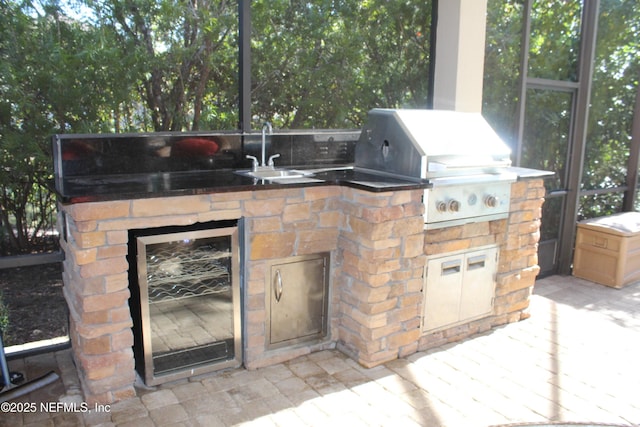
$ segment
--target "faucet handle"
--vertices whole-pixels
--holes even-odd
[[[274,165],[274,159],[280,157],[280,154],[273,154],[275,155],[271,155],[268,160],[268,166],[273,167]]]
[[[252,160],[252,167],[253,171],[256,171],[259,165],[258,159],[254,156],[248,155],[246,155],[246,158]]]

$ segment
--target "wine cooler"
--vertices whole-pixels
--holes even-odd
[[[219,369],[239,366],[242,362],[238,229],[237,221],[224,221],[185,227],[167,227],[156,229],[134,230],[130,232],[129,250],[132,316],[134,320],[134,347],[137,370],[147,385],[154,385]]]

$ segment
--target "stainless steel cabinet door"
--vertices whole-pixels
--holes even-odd
[[[327,297],[328,287],[328,254],[289,258],[271,265],[269,286],[267,290],[270,313],[269,334],[269,345],[291,344],[301,341],[319,338],[326,334]]]
[[[468,254],[465,259],[465,272],[460,309],[460,316],[461,320],[475,318],[492,312],[495,289],[495,276],[497,269],[497,248],[494,247],[483,251],[479,251]]]
[[[459,320],[459,305],[461,297],[463,276],[464,254],[461,254],[432,260],[429,261],[427,270],[424,305],[425,303],[423,325],[424,330],[430,330],[454,323]]]
[[[491,314],[493,307],[498,250],[497,246],[479,248],[475,250],[458,252],[431,259],[427,262],[427,270],[425,278],[424,301],[422,327],[423,332],[433,331],[465,322]]]

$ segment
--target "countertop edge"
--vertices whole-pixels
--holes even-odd
[[[190,189],[162,190],[151,193],[147,192],[123,192],[106,194],[92,195],[67,196],[57,192],[58,200],[64,205],[70,204],[100,202],[107,202],[121,200],[143,199],[186,196],[249,191],[259,191],[328,186],[340,186],[354,188],[374,193],[394,191],[423,190],[430,187],[429,183],[422,183],[410,182],[403,184],[368,185],[356,180],[330,179],[318,178],[317,182],[294,183],[288,184],[279,183],[249,184],[239,184],[226,187],[206,187]]]
[[[508,167],[505,171],[513,173],[517,175],[517,181],[530,179],[545,178],[550,177],[555,175],[555,172],[536,169],[527,168],[521,167]]]
[[[357,176],[349,176],[335,172],[325,172],[314,175],[316,181],[289,183],[267,182],[257,183],[248,181],[224,185],[212,186],[204,185],[192,188],[158,189],[154,191],[148,191],[133,189],[116,190],[93,194],[89,191],[84,194],[70,195],[62,193],[56,189],[58,201],[63,204],[71,204],[95,202],[105,202],[123,200],[157,198],[251,191],[275,190],[291,188],[302,188],[324,186],[340,186],[353,188],[374,193],[379,193],[397,191],[424,190],[433,186],[428,180],[416,181],[400,181],[394,179],[366,174]],[[510,167],[505,170],[516,175],[518,181],[531,179],[544,178],[555,175],[555,172],[519,167]],[[91,184],[87,184],[87,188],[92,188]]]

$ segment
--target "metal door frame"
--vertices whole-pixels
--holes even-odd
[[[548,194],[546,198],[555,197],[565,197],[558,239],[558,246],[554,257],[555,273],[569,274],[573,256],[573,246],[575,238],[575,226],[577,218],[585,153],[588,115],[595,54],[599,7],[600,0],[584,1],[581,20],[580,47],[578,67],[578,82],[560,81],[528,77],[528,54],[530,46],[531,13],[534,0],[525,0],[521,66],[520,99],[518,105],[518,111],[516,164],[520,166],[524,127],[526,96],[527,90],[533,88],[566,91],[574,93],[569,143],[567,148],[565,189]]]

